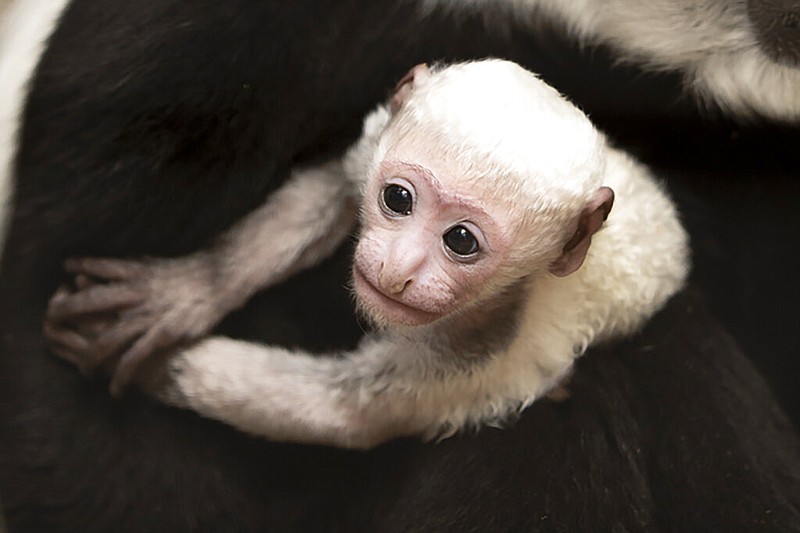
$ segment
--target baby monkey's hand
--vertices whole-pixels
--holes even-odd
[[[210,331],[229,310],[214,299],[215,292],[213,271],[206,261],[191,256],[179,259],[120,260],[91,258],[72,259],[65,261],[65,269],[75,275],[74,286],[63,286],[56,291],[49,302],[44,325],[44,334],[54,352],[77,366],[84,373],[93,372],[97,367],[109,365],[112,369],[111,393],[118,396],[131,381],[139,365],[153,355],[200,338]]]

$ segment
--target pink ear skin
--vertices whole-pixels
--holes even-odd
[[[596,193],[581,213],[576,231],[564,247],[562,254],[550,267],[550,272],[557,276],[564,277],[574,272],[583,264],[591,242],[592,236],[600,229],[611,210],[614,200],[614,191],[608,187],[601,187]]]
[[[430,71],[427,65],[423,63],[415,66],[405,74],[395,87],[394,94],[392,98],[390,107],[392,115],[396,114],[405,102],[415,87],[424,83],[430,76]]]

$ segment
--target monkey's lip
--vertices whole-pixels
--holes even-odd
[[[354,286],[359,297],[370,304],[379,308],[382,314],[387,314],[396,321],[404,325],[420,325],[427,324],[436,320],[441,315],[415,307],[397,300],[387,295],[374,285],[365,274],[361,271],[357,265],[354,265],[353,270]]]

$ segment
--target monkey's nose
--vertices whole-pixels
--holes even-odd
[[[378,281],[382,290],[388,294],[399,295],[403,293],[407,287],[411,284],[412,280],[404,277],[399,277],[387,272],[386,270],[382,269],[378,277]]]

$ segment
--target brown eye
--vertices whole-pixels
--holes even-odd
[[[405,216],[410,215],[412,211],[413,199],[411,192],[400,185],[392,184],[386,187],[383,192],[383,201],[385,206],[394,213]]]
[[[479,248],[478,242],[474,235],[463,225],[457,225],[450,229],[444,234],[443,239],[446,246],[454,253],[460,256],[469,256],[475,254]]]

